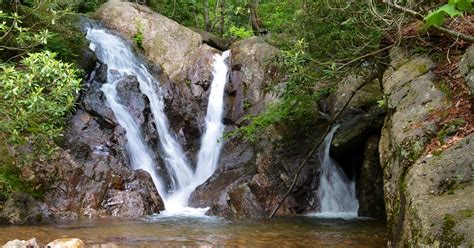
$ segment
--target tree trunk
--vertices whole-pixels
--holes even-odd
[[[256,35],[260,35],[266,33],[263,23],[260,18],[258,14],[258,10],[259,0],[255,0],[255,1],[249,3],[248,6],[248,7],[250,11],[250,20],[254,34]]]
[[[211,27],[209,15],[209,0],[204,0],[204,18],[205,24],[204,29],[209,32]]]
[[[220,3],[220,9],[219,16],[220,20],[219,31],[220,36],[222,37],[224,33],[225,17],[225,0],[221,0]]]

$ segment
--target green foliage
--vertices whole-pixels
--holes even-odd
[[[136,27],[137,31],[133,38],[135,43],[136,44],[138,48],[143,49],[143,37],[144,39],[143,32],[143,24],[137,21],[136,23]]]
[[[4,134],[12,144],[34,143],[38,144],[45,143],[52,138],[60,136],[64,122],[63,118],[71,109],[74,105],[80,86],[80,80],[77,76],[78,73],[71,64],[61,62],[55,59],[55,53],[47,52],[29,54],[27,58],[23,59],[18,67],[0,64],[0,97],[2,100],[0,103],[0,133]]]
[[[33,30],[30,28],[22,26],[23,20],[22,16],[15,12],[11,13],[6,13],[0,10],[0,51],[5,50],[25,51],[29,51],[38,46],[42,44],[46,44],[49,36],[50,38],[50,34],[47,29],[39,30]],[[52,17],[50,22],[54,22],[55,18],[56,17]]]
[[[472,0],[449,0],[448,3],[442,6],[428,14],[424,19],[427,26],[441,26],[443,23],[446,15],[449,15],[451,17],[463,16],[463,12],[472,10]]]
[[[78,3],[81,1],[71,1],[71,4],[66,4],[67,1],[47,1],[43,2],[31,1],[32,2],[25,1],[24,5],[20,5],[8,11],[0,12],[0,51],[0,61],[18,61],[25,55],[30,52],[38,52],[44,49],[58,53],[57,58],[67,62],[74,63],[78,62],[78,55],[83,47],[87,47],[85,39],[77,24],[79,20],[79,16],[71,11],[70,7],[74,7],[73,2]]]
[[[253,36],[253,31],[245,28],[246,27],[241,27],[231,26],[227,31],[225,35],[225,36],[230,37],[235,37],[241,39],[249,38],[249,37]]]

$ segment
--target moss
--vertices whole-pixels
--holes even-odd
[[[474,217],[474,210],[469,209],[466,209],[458,211],[459,216],[461,216],[461,218],[469,218]]]
[[[422,64],[417,65],[416,69],[419,74],[424,74],[428,72],[429,70],[428,66],[424,63],[420,63]]]
[[[423,140],[421,139],[415,139],[412,141],[410,141],[403,145],[401,150],[400,153],[402,157],[412,162],[416,161],[422,154],[425,149],[425,145]]]
[[[190,79],[185,79],[184,82],[189,89],[191,89],[192,85],[191,86],[192,83]]]
[[[461,245],[464,240],[464,236],[462,234],[458,233],[457,233],[453,230],[456,225],[456,218],[453,216],[449,214],[445,214],[442,225],[441,235],[439,238],[440,242],[441,240],[441,245],[444,247],[458,246]]]
[[[249,99],[244,99],[243,104],[243,110],[246,111],[252,106],[252,105]]]
[[[439,90],[448,98],[451,99],[453,95],[453,93],[450,87],[445,81],[442,81],[437,84],[436,85]]]
[[[464,235],[457,233],[453,230],[456,225],[456,218],[453,216],[449,214],[445,214],[443,218],[443,223],[441,229],[441,235],[440,239],[442,247],[448,247],[461,245],[462,241],[464,241]]]
[[[465,125],[465,120],[462,118],[457,118],[446,124],[441,129],[438,133],[437,136],[438,139],[441,144],[445,144],[444,143],[446,136],[454,135],[457,131]]]

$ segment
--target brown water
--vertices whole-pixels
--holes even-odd
[[[43,245],[57,238],[80,238],[88,245],[110,243],[125,247],[190,246],[210,246],[285,247],[305,246],[316,247],[386,247],[386,230],[384,224],[376,221],[368,220],[332,220],[303,217],[284,218],[271,220],[230,220],[213,217],[202,218],[178,217],[149,217],[140,219],[128,220],[106,219],[68,222],[37,226],[0,226],[0,245],[12,239],[28,239],[36,236],[39,243]]]

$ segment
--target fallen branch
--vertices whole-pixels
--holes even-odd
[[[269,216],[270,220],[276,213],[284,201],[292,191],[299,177],[300,173],[305,166],[309,160],[318,149],[330,131],[332,126],[342,113],[348,106],[351,101],[357,92],[374,79],[376,73],[372,72],[373,74],[369,76],[367,80],[352,91],[350,96],[344,105],[329,122],[325,130],[315,146],[313,147],[299,166],[296,171],[291,185],[288,190],[285,194],[280,200],[275,208]]]
[[[430,27],[432,27],[437,30],[447,35],[455,38],[459,38],[468,42],[473,43],[474,43],[474,36],[473,36],[466,34],[461,33],[453,30],[442,27],[440,26],[434,25]],[[383,0],[383,2],[387,4],[390,7],[408,14],[414,17],[419,20],[424,21],[425,17],[421,14],[417,12],[399,5],[388,0]]]

